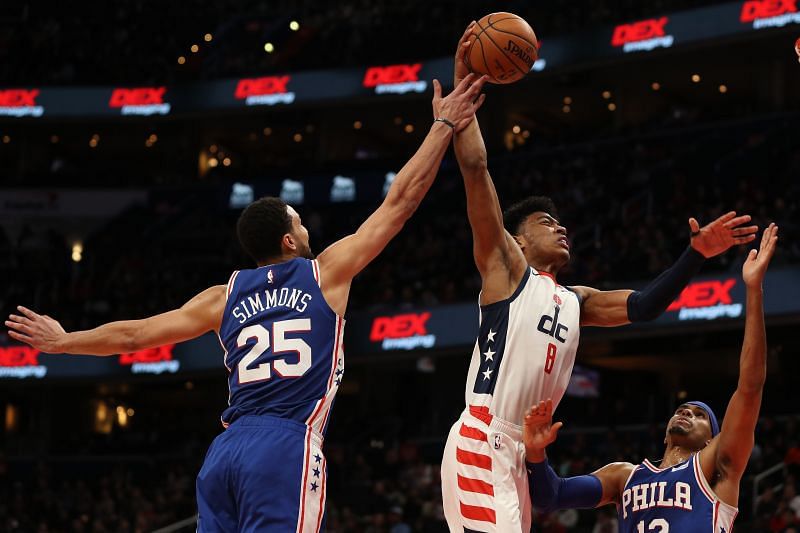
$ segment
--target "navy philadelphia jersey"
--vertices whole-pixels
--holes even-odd
[[[319,265],[316,260],[296,258],[286,262],[233,273],[227,285],[227,300],[219,335],[225,354],[224,362],[229,374],[229,407],[221,414],[224,427],[243,415],[266,415],[293,420],[308,425],[324,435],[335,394],[342,379],[344,366],[342,342],[344,321],[332,311],[323,297],[320,287]]]
[[[703,475],[700,465],[699,454],[694,454],[690,459],[677,465],[660,470],[647,460],[636,467],[626,483],[622,496],[622,503],[618,507],[620,533],[731,533],[738,509],[720,501]]]

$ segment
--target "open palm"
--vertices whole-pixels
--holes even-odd
[[[775,251],[778,238],[778,227],[773,223],[764,230],[759,250],[754,249],[750,251],[744,263],[742,270],[742,275],[746,286],[755,288],[760,286],[766,273],[768,266]]]
[[[757,225],[742,226],[752,220],[749,215],[736,216],[736,211],[730,211],[705,226],[701,227],[695,218],[690,218],[689,222],[691,233],[691,246],[707,258],[713,257],[726,251],[734,245],[746,244],[755,240],[758,229]]]
[[[552,424],[553,404],[551,399],[540,402],[529,410],[524,419],[523,438],[526,449],[529,453],[539,451],[543,452],[545,448],[556,440],[558,431],[564,425],[560,422]]]

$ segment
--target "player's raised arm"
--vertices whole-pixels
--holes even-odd
[[[468,216],[473,236],[473,250],[475,262],[483,280],[481,297],[482,303],[486,304],[503,299],[511,295],[518,285],[527,266],[524,256],[511,235],[504,229],[502,212],[497,194],[488,169],[487,154],[477,118],[474,118],[465,129],[455,135],[454,146],[456,156],[465,184]],[[467,29],[459,42],[455,58],[454,84],[459,84],[468,73],[464,60],[465,53],[470,43],[473,22]]]
[[[525,416],[523,428],[523,440],[525,445],[531,501],[536,508],[546,511],[573,508],[591,508],[618,502],[626,480],[635,466],[629,463],[612,463],[603,467],[589,475],[581,475],[568,478],[560,478],[547,462],[546,447],[555,441],[559,430],[563,424],[559,422],[553,424],[552,419],[553,408],[552,400],[548,399],[532,407]]]
[[[746,315],[744,339],[740,357],[739,378],[737,388],[728,405],[720,433],[701,453],[701,463],[707,479],[716,484],[714,488],[718,496],[725,502],[734,506],[738,505],[739,484],[754,446],[754,433],[759,414],[766,375],[766,360],[767,346],[764,320],[762,283],[778,239],[778,227],[771,223],[763,234],[759,250],[751,250],[743,266],[742,274],[746,287]]]
[[[705,259],[719,255],[736,245],[747,244],[755,239],[758,227],[754,225],[745,226],[752,218],[748,215],[737,216],[732,210],[702,228],[694,217],[689,219],[691,234],[690,245],[677,261],[667,270],[639,291],[625,290],[602,291],[588,287],[573,287],[582,299],[581,325],[600,326],[618,326],[633,322],[653,320],[665,311],[699,270]]]
[[[192,339],[208,331],[219,329],[226,300],[226,285],[220,285],[209,288],[195,296],[180,308],[144,319],[112,322],[90,330],[66,332],[58,321],[46,315],[40,315],[22,306],[18,307],[19,315],[12,314],[5,323],[9,330],[9,336],[43,352],[106,356],[134,351]]]
[[[335,312],[344,314],[351,279],[379,254],[413,214],[429,189],[438,171],[453,134],[464,128],[472,119],[476,110],[483,104],[484,96],[480,93],[487,78],[470,75],[445,98],[441,97],[441,85],[435,79],[433,105],[435,119],[428,134],[419,149],[399,172],[382,204],[358,229],[355,233],[331,245],[319,255],[324,295]]]

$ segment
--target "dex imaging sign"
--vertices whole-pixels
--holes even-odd
[[[649,19],[627,24],[623,24],[616,26],[613,32],[611,42],[612,46],[617,47],[622,47],[624,53],[640,51],[650,51],[656,48],[668,48],[672,46],[674,42],[674,37],[668,33],[667,28],[669,21],[669,17],[661,17],[659,18]]]
[[[739,281],[735,278],[727,279],[714,279],[690,283],[681,293],[679,297],[668,307],[667,312],[678,312],[678,320],[682,321],[693,320],[713,320],[719,318],[736,318],[742,316],[743,306],[740,300],[741,296],[733,293]]]

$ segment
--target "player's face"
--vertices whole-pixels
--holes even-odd
[[[526,219],[521,228],[522,232],[518,237],[519,242],[528,263],[535,265],[552,264],[559,268],[567,264],[570,258],[570,246],[567,236],[567,230],[556,219],[546,212],[534,212]]]
[[[310,249],[309,234],[307,229],[303,225],[299,215],[290,205],[287,208],[292,220],[291,232],[290,233],[297,248],[297,256],[309,259],[314,259],[314,255]]]
[[[694,450],[699,450],[705,447],[712,438],[712,430],[707,412],[698,406],[687,404],[679,406],[669,421],[667,427],[667,443],[682,445]]]

